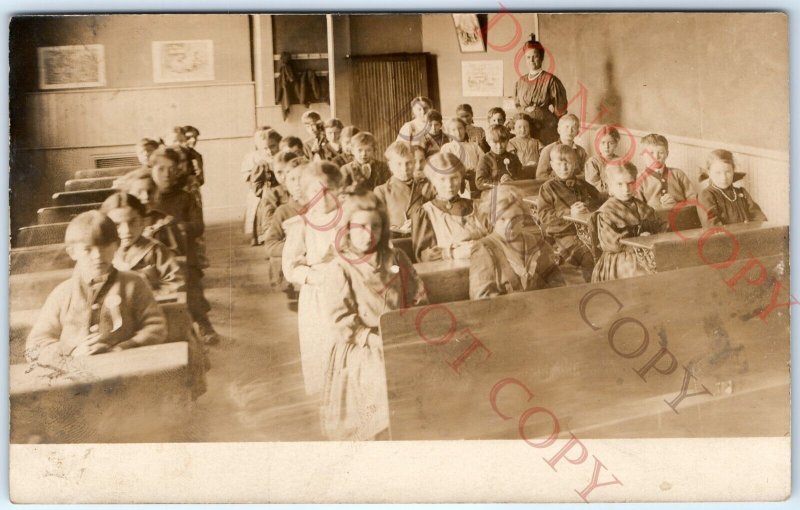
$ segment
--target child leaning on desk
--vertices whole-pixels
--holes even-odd
[[[647,274],[646,270],[639,262],[632,248],[619,243],[622,239],[658,233],[664,231],[665,223],[656,217],[654,209],[640,199],[634,196],[635,176],[628,168],[617,166],[606,166],[606,174],[609,198],[600,208],[597,223],[599,243],[603,252],[594,268],[591,281],[596,282],[634,277]]]
[[[156,302],[152,292],[146,281],[135,273],[115,270],[112,262],[120,243],[115,224],[100,211],[89,211],[76,216],[68,225],[65,236],[66,251],[76,264],[71,278],[57,286],[49,295],[26,341],[25,355],[29,362],[56,365],[66,357],[86,356],[165,342],[167,335],[166,319]]]

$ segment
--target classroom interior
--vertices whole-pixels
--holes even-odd
[[[738,13],[489,13],[485,52],[462,53],[451,14],[358,14],[336,15],[206,14],[23,17],[12,19],[10,41],[10,89],[11,364],[22,364],[24,336],[53,283],[53,269],[36,265],[65,259],[58,240],[25,232],[30,227],[49,224],[40,210],[72,203],[54,198],[79,171],[135,165],[134,144],[143,137],[157,138],[175,125],[194,125],[202,132],[196,148],[204,158],[203,210],[209,261],[204,282],[220,344],[209,348],[206,392],[191,404],[190,419],[180,432],[130,426],[113,441],[304,441],[325,439],[319,428],[318,399],[305,395],[297,337],[297,314],[275,281],[275,268],[242,231],[247,185],[240,177],[241,158],[253,148],[253,134],[258,126],[270,126],[284,136],[307,138],[300,117],[309,109],[376,134],[379,155],[411,116],[410,98],[427,95],[445,118],[454,117],[457,104],[471,103],[477,125],[486,127],[486,110],[498,106],[513,114],[514,85],[525,69],[519,51],[531,32],[546,48],[545,67],[566,86],[570,112],[578,115],[586,127],[575,141],[594,155],[594,134],[604,123],[624,127],[622,150],[651,131],[669,139],[669,166],[682,169],[698,189],[705,155],[718,148],[733,152],[743,183],[773,225],[789,225],[789,149],[788,29],[786,16]],[[788,314],[764,332],[751,322],[734,331],[727,314],[747,314],[753,299],[769,299],[769,290],[731,292],[721,278],[735,276],[738,265],[716,272],[696,263],[681,277],[660,273],[637,285],[619,281],[608,287],[639,314],[678,305],[687,322],[657,317],[690,337],[692,320],[710,337],[716,320],[740,341],[746,335],[768,339],[768,346],[748,347],[750,370],[739,353],[718,378],[714,393],[726,393],[726,381],[743,378],[730,400],[692,408],[695,425],[664,426],[674,412],[662,404],[654,412],[639,412],[631,400],[617,405],[626,420],[608,421],[599,408],[576,418],[574,427],[589,437],[626,437],[632,430],[644,437],[707,435],[776,435],[788,421],[788,410],[778,405],[788,393],[785,365],[767,378],[756,378],[757,370],[771,371],[788,351]],[[454,387],[444,360],[456,358],[463,349],[451,346],[432,353],[386,348],[387,373],[396,374],[413,364],[396,387],[390,379],[390,403],[402,402],[392,416],[392,439],[505,438],[509,430],[490,410],[457,427],[458,416],[470,416],[474,392],[484,397],[492,385],[486,373]],[[42,89],[36,48],[91,44],[104,46],[105,85],[88,88]],[[576,341],[539,311],[532,312],[522,296],[514,295],[502,303],[463,303],[464,323],[496,339],[525,337],[529,329],[513,322],[521,313],[541,327],[535,343],[550,335],[559,342]],[[559,386],[559,378],[618,369],[622,362],[599,349],[583,323],[576,323],[589,358],[574,362],[564,353],[547,354],[548,371],[535,371],[564,415],[581,413],[566,402],[587,383],[606,384],[600,375]],[[160,84],[153,79],[153,41],[213,40],[213,80]],[[312,71],[329,84],[327,101],[291,105],[287,116],[277,100],[279,55],[289,52],[296,71]],[[471,61],[502,61],[502,97],[464,96],[461,65]],[[37,418],[21,412],[12,416],[12,441],[81,442],[88,432],[78,426],[53,439],[24,429]],[[767,237],[742,238],[742,245],[775,264],[789,251],[782,230]],[[573,274],[568,287],[550,291],[554,307],[578,302],[586,290]],[[524,369],[525,355],[507,354],[493,358],[508,375]],[[728,308],[703,314],[694,306],[728,291]],[[668,383],[648,385],[648,399],[680,389],[680,376]],[[407,316],[392,323],[398,341],[414,344]],[[613,385],[636,385],[635,373],[610,379]],[[772,417],[748,428],[745,423],[758,412]],[[104,412],[105,431],[122,425]],[[639,169],[647,166],[644,154],[635,153],[632,161]],[[446,384],[451,398],[437,400],[438,385]],[[414,390],[429,398],[413,405]]]

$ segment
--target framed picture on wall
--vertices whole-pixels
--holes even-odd
[[[214,81],[214,57],[212,40],[186,40],[182,41],[152,41],[153,77],[155,83],[206,81]]]
[[[485,38],[488,15],[484,14],[452,14],[459,48],[462,53],[477,53],[486,51],[486,43]]]
[[[100,44],[93,44],[89,45],[79,45],[44,47],[37,48],[39,83],[39,88],[44,90],[51,89],[63,89],[89,87],[100,87],[106,85],[106,78],[104,54],[104,46]]]

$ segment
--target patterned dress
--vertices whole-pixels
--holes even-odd
[[[407,256],[401,250],[390,249],[382,256],[375,257],[374,264],[368,261],[353,263],[347,260],[360,260],[360,255],[346,251],[328,264],[322,290],[321,313],[329,325],[330,341],[325,350],[326,366],[321,413],[322,427],[327,438],[335,440],[363,440],[371,438],[389,427],[389,412],[383,346],[378,330],[380,317],[383,313],[425,303],[423,285]]]
[[[507,150],[515,154],[518,158],[523,166],[533,167],[533,174],[535,174],[536,167],[543,147],[540,141],[531,137],[524,138],[514,137],[509,142]]]
[[[560,80],[552,74],[542,70],[538,76],[532,78],[528,75],[520,77],[515,85],[515,103],[518,110],[527,112],[533,119],[533,131],[531,135],[539,140],[545,145],[555,142],[558,138],[557,128],[558,118],[566,112],[568,102],[565,88]],[[556,113],[550,110],[551,105]]]
[[[594,269],[591,282],[597,282],[634,277],[647,274],[646,270],[639,264],[632,248],[620,243],[621,239],[640,236],[643,232],[658,233],[664,230],[665,224],[655,216],[655,210],[642,201],[636,198],[632,198],[625,202],[611,196],[600,208],[597,220],[598,235],[600,246],[603,252]]]
[[[768,221],[766,217],[759,206],[754,201],[749,193],[745,188],[731,186],[723,190],[709,183],[709,186],[700,193],[699,201],[706,209],[705,214],[698,210],[699,215],[705,226],[714,226],[753,221]]]

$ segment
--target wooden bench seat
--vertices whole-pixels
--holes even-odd
[[[413,266],[424,283],[429,302],[434,303],[443,303],[469,299],[469,271],[470,263],[468,259],[446,260],[417,263]]]
[[[551,411],[560,420],[560,437],[604,438],[785,436],[789,430],[789,313],[784,306],[760,321],[758,311],[771,301],[772,285],[750,286],[743,280],[732,289],[724,282],[741,268],[741,263],[722,270],[697,267],[624,280],[514,294],[486,300],[451,303],[388,313],[381,316],[380,327],[384,345],[392,438],[398,440],[519,439],[519,419],[527,409],[538,406]],[[552,429],[546,415],[536,413],[524,428],[530,440],[547,437]],[[669,357],[656,363],[666,376],[651,370],[643,378],[636,374],[665,346],[677,361],[674,372],[668,372]],[[649,342],[642,350],[642,329],[631,321],[622,324],[613,336],[618,355],[609,343],[610,325],[623,318],[641,321],[649,332]],[[673,411],[669,405],[680,393],[687,368],[694,372],[687,382],[689,395],[707,388],[712,393],[686,397]],[[515,383],[502,387],[495,403],[506,420],[493,411],[490,393],[500,381],[513,379],[526,386],[530,394]],[[788,274],[775,273],[771,283],[782,282],[781,302],[788,300]],[[787,258],[775,256],[762,260],[766,267],[776,267]],[[587,319],[597,330],[582,320],[582,299]]]
[[[107,198],[119,190],[111,188],[98,189],[81,191],[66,191],[53,194],[52,198],[56,206],[81,205],[103,202]]]
[[[115,167],[99,169],[86,169],[75,171],[75,179],[101,178],[104,177],[119,177],[124,175],[139,168],[139,166],[129,166],[125,167]]]
[[[42,225],[57,223],[68,222],[73,218],[79,214],[86,211],[97,209],[101,206],[101,202],[76,205],[71,205],[50,207],[40,208],[37,212],[37,224]]]
[[[100,177],[80,179],[71,179],[65,182],[65,191],[79,191],[112,188],[114,181],[119,178],[116,176],[109,176],[107,177]]]
[[[16,245],[19,247],[29,247],[45,245],[51,245],[63,243],[68,222],[54,223],[42,225],[33,225],[20,228],[17,236]]]
[[[20,274],[70,268],[74,266],[74,261],[72,261],[66,252],[62,237],[61,243],[30,247],[26,247],[14,248],[10,250],[10,274]]]

